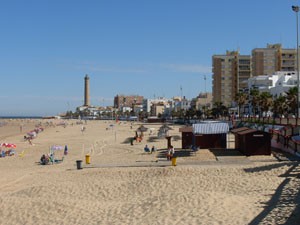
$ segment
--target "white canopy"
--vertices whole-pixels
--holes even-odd
[[[196,134],[215,134],[228,133],[229,129],[229,127],[228,123],[222,122],[207,122],[203,123],[193,124],[193,133]]]

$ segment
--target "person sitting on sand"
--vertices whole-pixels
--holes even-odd
[[[42,165],[46,165],[48,162],[47,163],[47,158],[45,154],[43,154],[40,160],[40,161]]]
[[[145,153],[146,152],[150,152],[150,150],[147,144],[144,148]]]

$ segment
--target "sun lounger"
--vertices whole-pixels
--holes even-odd
[[[63,155],[62,159],[54,159],[54,163],[60,163],[64,161],[64,157]]]

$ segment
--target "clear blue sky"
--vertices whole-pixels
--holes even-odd
[[[150,98],[159,96],[169,98],[181,95],[180,87],[182,87],[182,94],[188,98],[196,97],[200,92],[211,91],[211,60],[213,54],[225,54],[226,50],[240,50],[240,54],[250,54],[253,48],[264,47],[269,43],[282,43],[284,48],[296,48],[296,16],[290,6],[300,4],[299,0],[254,0],[250,1],[236,0],[213,0],[207,1],[191,0],[54,0],[2,0],[0,4],[0,74],[1,78],[0,99],[0,116],[40,116],[53,115],[70,110],[74,111],[76,107],[83,104],[84,74],[90,75],[90,86],[91,104],[96,105],[112,105],[114,96],[118,94],[130,95],[135,94]],[[204,83],[204,75],[208,77]]]

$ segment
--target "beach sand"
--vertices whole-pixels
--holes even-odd
[[[131,122],[116,123],[111,121],[89,121],[85,124],[76,124],[76,120],[67,121],[68,125],[63,127],[61,120],[5,120],[6,124],[0,126],[0,142],[13,143],[17,145],[15,156],[0,157],[0,224],[162,224],[239,224],[299,224],[300,218],[300,181],[299,177],[300,171],[299,162],[289,160],[285,157],[265,156],[245,157],[226,150],[226,154],[206,149],[177,158],[177,166],[173,166],[163,157],[167,146],[167,139],[157,139],[157,133],[161,124],[143,124],[148,128],[153,128],[152,135],[148,130],[140,143],[134,141],[132,146],[129,140],[135,135],[135,131],[141,124],[135,122],[131,130]],[[51,165],[39,165],[40,155],[48,153],[51,145],[68,146],[68,154],[64,158],[63,162]],[[45,128],[33,141],[31,145],[22,138],[38,124]],[[174,136],[172,143],[179,154],[181,145],[179,126],[172,125],[170,135]],[[152,154],[144,153],[143,149],[146,144],[150,147],[154,146],[159,150]],[[64,150],[55,151],[56,159],[62,159]],[[82,160],[83,169],[77,170],[76,160]],[[84,163],[86,154],[90,155],[91,164]],[[86,127],[85,131],[81,132],[82,125]]]

